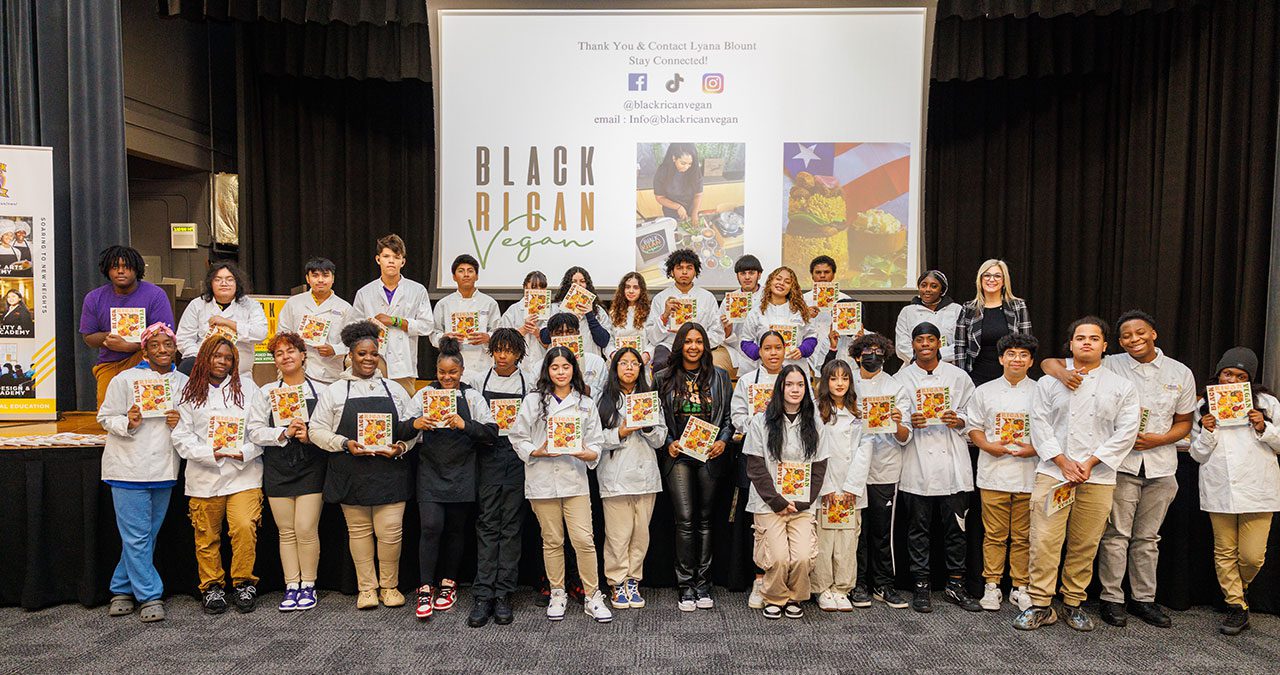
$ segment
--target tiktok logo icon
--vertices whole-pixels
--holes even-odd
[[[666,82],[665,88],[671,93],[675,93],[679,91],[681,84],[685,79],[677,72],[672,79]]]

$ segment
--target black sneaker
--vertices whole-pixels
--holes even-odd
[[[981,612],[982,608],[978,601],[967,593],[963,581],[952,580],[948,582],[944,591],[944,599],[958,606],[966,611],[973,612]]]
[[[1165,614],[1155,602],[1139,602],[1135,601],[1130,604],[1130,612],[1144,622],[1154,627],[1167,628],[1171,627],[1172,622],[1169,616]]]
[[[874,599],[883,602],[891,608],[900,609],[908,607],[907,601],[891,586],[883,586],[876,589],[873,595]]]
[[[913,610],[923,613],[928,613],[932,611],[931,594],[931,589],[928,581],[917,581],[915,584],[911,606]]]
[[[472,610],[467,619],[467,626],[477,628],[485,626],[494,614],[494,601],[489,599],[476,599]]]
[[[1249,627],[1249,611],[1237,605],[1229,605],[1227,616],[1222,622],[1219,629],[1222,634],[1231,636],[1238,635]]]
[[[862,608],[870,607],[872,603],[872,598],[867,588],[863,585],[856,585],[850,592],[848,597],[853,607]]]
[[[1128,624],[1124,604],[1103,600],[1099,604],[1100,614],[1103,621],[1108,624],[1115,627],[1124,627]]]
[[[512,623],[514,618],[509,596],[502,595],[495,598],[493,607],[494,623],[498,625],[508,625]]]
[[[541,607],[547,607],[550,602],[550,590],[549,583],[545,576],[543,576],[540,581],[535,596],[535,605]]]
[[[211,615],[215,615],[220,614],[226,611],[228,605],[225,597],[225,593],[221,585],[214,585],[207,590],[203,595],[202,606],[205,613]]]
[[[232,598],[238,612],[243,613],[248,613],[256,610],[257,596],[257,592],[255,586],[251,584],[244,584],[233,588]]]

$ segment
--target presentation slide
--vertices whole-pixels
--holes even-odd
[[[927,5],[806,9],[468,9],[465,2],[439,3],[435,59],[438,171],[436,287],[454,288],[449,262],[465,252],[480,260],[482,287],[518,289],[529,270],[542,270],[555,284],[565,267],[581,265],[599,288],[613,288],[624,272],[636,268],[653,288],[668,285],[662,261],[674,249],[691,248],[702,258],[701,285],[713,289],[737,289],[732,263],[745,252],[757,255],[766,271],[787,264],[806,280],[809,260],[824,253],[837,261],[841,289],[911,289],[919,270],[925,97],[931,46]]]

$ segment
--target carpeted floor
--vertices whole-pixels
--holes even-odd
[[[1137,622],[1122,630],[1101,623],[1092,634],[1078,634],[1061,623],[1030,634],[1016,631],[1010,625],[1015,613],[1007,604],[999,613],[968,614],[935,596],[935,612],[927,615],[877,605],[851,614],[824,614],[808,603],[804,619],[768,621],[746,606],[745,595],[721,592],[717,609],[686,614],[677,611],[673,589],[648,590],[649,608],[619,611],[613,624],[595,625],[573,601],[565,621],[550,624],[527,590],[517,595],[515,624],[472,629],[464,624],[471,600],[464,590],[458,607],[423,624],[414,619],[410,607],[357,612],[353,597],[325,592],[317,608],[307,613],[278,613],[279,594],[266,595],[255,613],[205,617],[194,599],[184,596],[167,601],[168,620],[145,626],[135,617],[108,618],[105,606],[91,610],[71,604],[31,613],[12,608],[0,609],[0,673],[181,672],[185,673],[296,672],[608,673],[824,673],[907,671],[960,672],[1124,671],[1171,672],[1276,672],[1280,657],[1280,617],[1254,615],[1252,629],[1233,639],[1216,632],[1221,616],[1206,607],[1173,614],[1174,628],[1162,631]]]

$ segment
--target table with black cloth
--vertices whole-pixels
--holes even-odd
[[[101,447],[0,450],[0,549],[6,561],[0,568],[0,605],[36,609],[60,603],[77,602],[89,607],[104,603],[109,597],[108,582],[121,550],[109,488],[99,480]],[[1158,602],[1174,610],[1222,602],[1212,561],[1212,533],[1207,515],[1199,510],[1196,463],[1185,453],[1179,453],[1179,491],[1162,528]],[[753,577],[751,519],[731,480],[727,478],[721,485],[715,514],[713,580],[719,586],[738,591],[748,588]],[[155,560],[169,594],[195,593],[197,579],[192,530],[180,479],[160,534]],[[320,588],[354,595],[356,584],[341,508],[326,503],[320,523],[321,557],[317,582]],[[670,502],[660,494],[654,512],[644,585],[673,586],[674,529]],[[1280,614],[1280,535],[1273,530],[1266,563],[1249,592],[1254,611]],[[278,552],[278,533],[267,506],[259,533],[256,573],[261,576],[260,592],[278,591],[284,587]],[[526,513],[519,583],[536,585],[542,573],[541,542],[535,518]],[[412,505],[406,509],[401,565],[402,590],[409,591],[417,584],[417,540],[419,529],[417,510]],[[968,566],[971,593],[981,594],[982,534],[979,499],[975,491],[967,522],[969,547]],[[903,521],[898,519],[894,538],[899,588],[910,588]],[[474,540],[467,545],[461,582],[466,583],[474,572]],[[603,518],[597,497],[594,509],[597,550],[602,550]],[[940,589],[946,573],[935,565],[935,589]],[[229,560],[229,540],[224,536],[224,560]],[[937,544],[932,559],[943,560]]]

